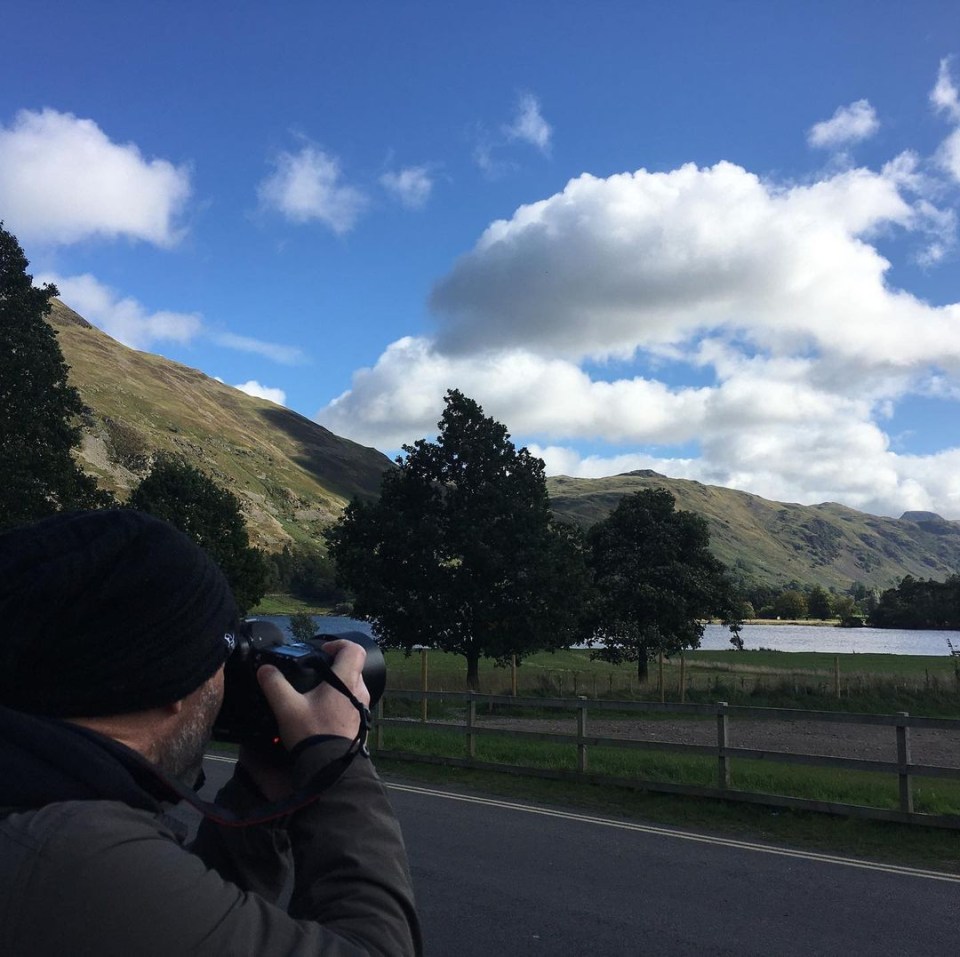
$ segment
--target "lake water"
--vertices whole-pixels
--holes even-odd
[[[790,652],[851,653],[876,653],[933,656],[946,656],[950,654],[947,639],[951,640],[955,648],[960,649],[960,631],[920,631],[868,628],[847,628],[807,625],[749,625],[744,626],[741,633],[745,649],[769,649]],[[315,616],[317,631],[328,633],[360,631],[368,635],[372,633],[370,623],[342,616]],[[730,650],[729,630],[723,625],[706,625],[701,648],[707,650]],[[259,616],[275,623],[289,634],[288,625],[290,619],[285,616]]]
[[[342,616],[313,616],[317,633],[334,634],[352,631],[359,631],[368,635],[372,635],[372,629],[368,622]],[[274,623],[289,635],[289,616],[266,615],[256,616],[256,618]]]
[[[960,631],[920,631],[863,627],[857,628],[805,625],[747,625],[740,630],[745,649],[770,649],[791,652],[855,653],[878,653],[935,656],[946,656],[950,654],[947,638],[951,640],[955,648],[960,648]],[[729,649],[730,631],[723,625],[706,625],[701,647],[705,650]]]

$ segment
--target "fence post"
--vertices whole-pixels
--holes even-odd
[[[427,723],[428,701],[426,694],[428,687],[428,652],[426,648],[422,648],[421,653],[421,723]]]
[[[909,717],[909,712],[900,712],[898,722],[896,726],[899,787],[900,809],[907,813],[914,813],[911,775],[907,771],[911,762],[910,729],[908,724],[903,720]]]
[[[835,655],[834,664],[835,692],[836,699],[840,699],[841,695],[840,666],[840,660],[839,655]]]
[[[730,788],[730,770],[726,750],[728,746],[728,726],[727,701],[717,702],[717,738],[718,760],[718,783],[720,789],[725,790]]]
[[[585,703],[581,703],[578,708],[577,717],[577,737],[578,759],[578,770],[581,774],[586,772],[588,767],[587,747],[584,742],[587,728],[587,707]]]
[[[679,691],[679,699],[681,703],[685,703],[685,689],[686,691],[685,682],[686,678],[685,671],[685,657],[681,651],[680,658]]]
[[[475,758],[475,737],[473,730],[476,720],[476,702],[471,693],[471,697],[468,703],[466,733],[468,757],[471,759]]]
[[[662,649],[658,656],[658,689],[660,702],[663,703],[665,699],[664,676],[664,655]]]
[[[375,710],[375,725],[374,746],[376,751],[381,751],[383,748],[383,725],[384,707],[382,696],[378,701]]]
[[[513,697],[517,697],[518,690],[517,687],[517,658],[515,653],[511,657],[511,688]]]

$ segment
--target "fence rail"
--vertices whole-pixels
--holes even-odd
[[[702,704],[521,697],[453,692],[406,691],[389,691],[390,699],[421,702],[421,719],[384,717],[382,699],[377,706],[372,744],[379,755],[401,760],[496,771],[517,775],[588,782],[746,802],[955,829],[960,829],[960,814],[931,814],[914,811],[913,777],[960,778],[960,767],[945,767],[913,763],[910,736],[911,728],[947,730],[960,736],[960,719],[932,718],[901,713],[884,715],[733,706],[723,702]],[[898,778],[899,808],[890,809],[739,790],[731,785],[731,760],[753,760],[894,774]],[[730,726],[737,718],[776,721],[806,720],[841,724],[883,726],[892,728],[898,757],[893,762],[730,746]],[[613,777],[589,772],[589,749],[595,747],[648,750],[714,757],[717,765],[717,786],[707,787],[636,778]],[[697,717],[716,717],[716,738],[711,745],[591,735],[587,733],[589,712],[671,713]],[[577,771],[551,770],[481,761],[476,758],[476,742],[482,736],[504,735],[576,747]],[[489,708],[499,705],[522,709],[576,711],[576,730],[572,733],[489,727],[477,722],[477,705]],[[462,736],[465,740],[465,756],[440,757],[386,749],[383,745],[383,728],[420,726]],[[462,702],[466,705],[464,722],[427,721],[428,701]]]

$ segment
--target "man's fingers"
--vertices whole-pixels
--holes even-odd
[[[328,683],[321,681],[314,689],[302,694],[293,687],[277,667],[265,664],[257,670],[257,680],[276,719],[282,740],[288,750],[307,737],[319,734],[328,734],[350,739],[356,735],[359,727],[359,715],[347,698]],[[366,655],[365,649],[347,639],[324,643],[323,650],[333,656],[332,669],[344,684],[361,703],[369,705],[369,693],[362,680],[362,670]]]
[[[257,680],[275,715],[279,709],[283,710],[293,704],[300,695],[290,684],[280,670],[272,665],[266,664],[257,669],[256,676]]]

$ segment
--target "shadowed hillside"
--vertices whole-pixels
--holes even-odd
[[[310,540],[338,516],[353,495],[377,495],[381,474],[392,465],[386,455],[337,436],[303,416],[268,401],[249,396],[188,367],[123,346],[55,299],[49,320],[57,330],[62,351],[71,370],[70,382],[77,387],[88,410],[83,423],[82,466],[122,498],[146,471],[152,454],[161,450],[181,455],[240,497],[254,544],[273,549],[290,540]]]

